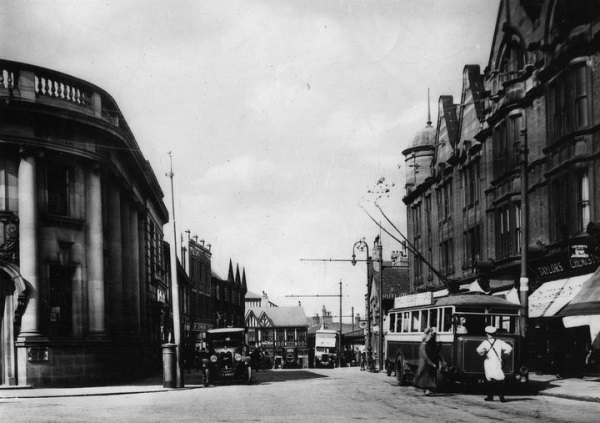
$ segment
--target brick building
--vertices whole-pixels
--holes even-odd
[[[600,282],[593,273],[600,263],[596,239],[586,231],[589,222],[600,220],[600,159],[600,71],[600,9],[594,1],[550,1],[504,0],[500,3],[488,65],[482,72],[478,66],[468,65],[464,67],[460,99],[445,95],[439,96],[436,127],[428,126],[415,137],[411,146],[403,151],[408,167],[405,202],[408,214],[408,237],[431,266],[410,256],[412,290],[417,291],[450,288],[465,289],[476,280],[480,290],[497,294],[520,291],[522,304],[529,316],[528,335],[530,357],[540,364],[560,355],[576,375],[581,372],[584,360],[600,330],[600,298],[594,298],[594,289]],[[521,262],[525,258],[527,278],[521,276]]]

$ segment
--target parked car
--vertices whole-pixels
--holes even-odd
[[[204,385],[207,386],[212,382],[216,380],[236,381],[242,381],[249,384],[252,380],[252,371],[251,360],[245,338],[245,328],[225,328],[209,330],[206,337],[207,347],[207,353],[203,359],[202,365],[204,373]]]
[[[283,364],[283,368],[296,368],[300,367],[299,363],[300,365],[298,354],[298,347],[287,347],[282,350],[282,355],[284,359]]]

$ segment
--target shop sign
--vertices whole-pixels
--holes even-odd
[[[193,322],[192,331],[195,332],[204,332],[208,330],[212,329],[212,325],[198,322]]]
[[[575,270],[582,270],[587,267],[597,266],[600,262],[600,258],[598,255],[588,253],[587,246],[578,244],[570,246],[570,252],[562,257],[554,257],[544,262],[543,261],[534,267],[539,277],[544,277],[560,275],[563,273]]]
[[[422,293],[412,294],[408,294],[396,297],[394,301],[394,308],[407,308],[420,306],[424,306],[433,304],[433,292],[424,292]]]
[[[260,346],[269,347],[306,347],[306,343],[303,341],[262,341]]]

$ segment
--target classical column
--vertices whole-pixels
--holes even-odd
[[[128,332],[132,332],[132,324],[133,320],[132,307],[132,297],[133,299],[132,285],[133,273],[132,258],[130,219],[130,202],[125,192],[121,198],[121,227],[122,249],[122,272],[123,282],[122,286],[123,292],[123,310],[124,326]]]
[[[90,335],[100,335],[105,333],[105,311],[103,255],[102,203],[101,190],[101,181],[99,169],[94,168],[88,173],[87,200],[87,271],[89,332]]]
[[[130,281],[132,294],[132,304],[133,326],[134,333],[140,334],[140,272],[139,225],[138,214],[134,203],[130,211],[130,234],[131,256],[131,261],[132,277]]]
[[[122,257],[121,215],[121,202],[120,189],[114,182],[107,190],[108,207],[107,211],[108,215],[108,255],[110,266],[108,270],[108,276],[110,279],[107,284],[109,291],[108,295],[110,299],[109,329],[114,332],[118,333],[122,331],[123,313],[123,280]]]
[[[26,152],[21,158],[18,173],[18,197],[19,219],[19,258],[20,272],[27,284],[27,294],[29,301],[25,312],[22,316],[20,338],[25,337],[41,336],[39,329],[39,302],[38,269],[37,265],[38,257],[38,251],[37,232],[38,234],[36,183],[36,160],[32,153]]]

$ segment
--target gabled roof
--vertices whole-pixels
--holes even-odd
[[[410,291],[409,268],[400,266],[391,266],[391,262],[383,262],[383,277],[382,281],[383,291],[383,298],[394,298],[400,295],[409,293]],[[379,272],[376,271],[373,278],[373,293],[377,293],[379,284]]]
[[[243,269],[242,278],[242,289],[243,293],[246,293],[247,291],[247,286],[246,279],[245,268]]]
[[[303,307],[299,306],[290,306],[288,307],[254,307],[248,308],[246,314],[253,313],[258,319],[261,324],[267,321],[266,318],[271,322],[273,327],[295,327],[308,326]]]

